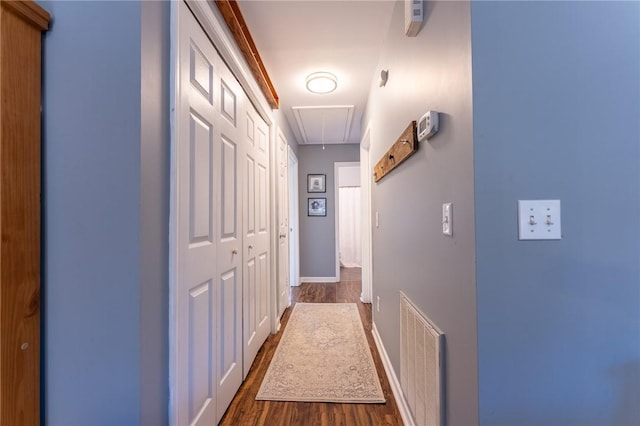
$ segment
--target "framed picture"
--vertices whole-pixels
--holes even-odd
[[[326,174],[308,174],[308,193],[326,193],[326,184],[325,186],[326,178]]]
[[[326,216],[326,198],[308,198],[308,216]]]

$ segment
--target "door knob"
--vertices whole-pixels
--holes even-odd
[[[253,249],[253,245],[249,245],[248,247],[249,249]]]
[[[232,253],[234,255],[238,254],[238,252],[235,248],[234,250],[233,248]]]
[[[280,239],[286,238],[286,234],[281,234],[279,235]]]

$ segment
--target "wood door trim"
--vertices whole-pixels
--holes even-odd
[[[41,7],[32,1],[12,0],[0,0],[2,3],[4,8],[11,11],[40,30],[45,31],[49,29],[50,14]]]
[[[215,2],[221,14],[232,34],[250,68],[269,105],[274,109],[279,109],[279,98],[269,76],[238,5],[235,0],[216,0]]]
[[[40,257],[41,225],[41,130],[40,126],[41,104],[41,31],[48,26],[48,14],[37,5],[27,2],[0,1],[0,96],[2,103],[0,109],[0,263],[0,425],[35,426],[40,424],[40,356],[41,340],[40,319],[41,261]]]

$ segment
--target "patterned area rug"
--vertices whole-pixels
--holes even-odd
[[[385,403],[384,397],[356,304],[352,303],[296,303],[255,400],[354,403]]]

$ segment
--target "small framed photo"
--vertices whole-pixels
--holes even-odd
[[[308,198],[308,216],[326,216],[326,198]]]
[[[326,193],[326,174],[308,174],[308,193]]]

